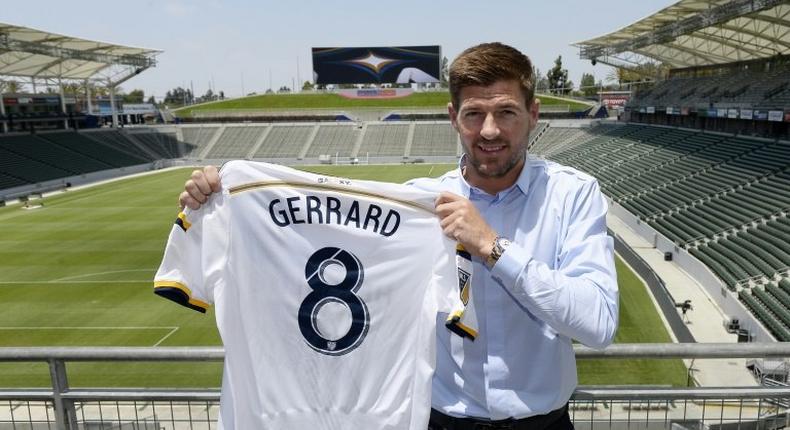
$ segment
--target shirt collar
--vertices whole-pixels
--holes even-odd
[[[498,193],[502,195],[509,193],[514,188],[518,188],[525,197],[528,193],[531,177],[531,160],[527,154],[524,165],[514,185]],[[486,195],[485,191],[473,186],[467,182],[466,178],[462,174],[468,156],[465,153],[459,160],[458,164],[459,174],[461,181],[461,187],[462,195],[469,198],[473,192],[477,194],[481,194]]]

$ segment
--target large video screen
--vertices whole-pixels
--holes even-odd
[[[440,81],[441,55],[441,46],[409,46],[401,47],[312,48],[314,79],[316,84],[361,84],[402,83],[435,83]]]

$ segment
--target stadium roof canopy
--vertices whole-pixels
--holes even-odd
[[[46,79],[53,78],[79,80],[95,78],[101,73],[111,83],[117,83],[141,72],[146,69],[155,65],[155,56],[163,51],[125,46],[67,36],[15,25],[0,23],[0,75],[39,78]]]
[[[681,68],[712,65],[752,60],[790,54],[790,0],[681,0],[676,3],[652,15],[614,32],[574,44],[580,48],[580,57],[619,67],[630,67],[644,61],[645,57],[668,65],[672,68]]]

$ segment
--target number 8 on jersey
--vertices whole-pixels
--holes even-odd
[[[325,247],[315,252],[309,257],[305,267],[305,279],[312,290],[304,299],[299,310],[298,319],[300,330],[308,345],[316,351],[328,355],[342,355],[350,352],[361,344],[367,333],[369,322],[368,310],[364,302],[355,294],[361,286],[364,279],[364,269],[358,258],[350,252],[334,247]],[[351,312],[351,326],[344,335],[336,339],[327,338],[321,331],[318,324],[318,315],[321,308],[330,303],[338,303],[345,306]],[[333,266],[340,266],[345,269],[345,276],[339,283],[333,284],[327,281],[327,269]]]

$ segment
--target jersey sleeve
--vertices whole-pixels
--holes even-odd
[[[213,302],[213,286],[218,273],[221,269],[221,260],[225,253],[215,251],[224,249],[222,242],[228,236],[220,232],[226,232],[222,225],[222,218],[219,209],[223,195],[215,195],[201,209],[194,211],[187,209],[178,214],[169,236],[162,261],[154,279],[154,293],[194,310],[204,313]]]

